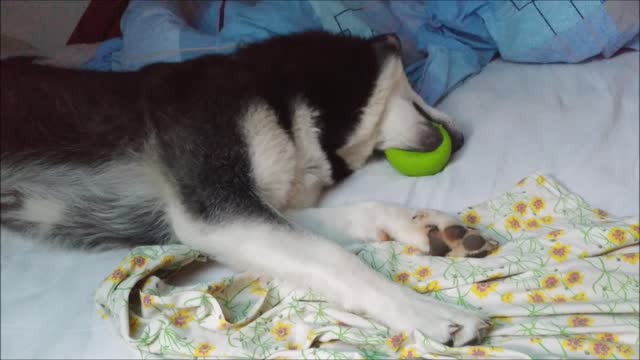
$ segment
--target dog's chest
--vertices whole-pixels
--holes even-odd
[[[320,131],[315,125],[316,112],[304,103],[298,101],[294,108],[291,136],[279,125],[276,115],[266,104],[258,104],[248,111],[244,121],[244,135],[248,146],[252,170],[252,175],[261,198],[279,210],[312,206],[318,201],[323,189],[333,183],[331,166],[319,142]]]

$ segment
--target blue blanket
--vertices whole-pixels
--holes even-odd
[[[576,63],[598,55],[609,57],[625,46],[638,50],[639,38],[638,1],[538,1],[534,0],[420,1],[355,0],[327,1],[323,0],[281,1],[254,0],[234,1],[211,0],[190,2],[132,0],[121,21],[122,38],[108,41],[101,45],[94,59],[85,64],[85,68],[109,71],[130,71],[155,62],[177,62],[206,54],[223,54],[231,52],[239,46],[276,35],[309,30],[324,30],[366,37],[381,33],[396,32],[403,41],[403,59],[409,79],[427,103],[433,104],[467,77],[478,72],[497,54],[508,61],[538,63],[564,62]]]

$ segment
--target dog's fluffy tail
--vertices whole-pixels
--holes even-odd
[[[152,180],[145,171],[144,163],[107,163],[95,166],[53,165],[41,162],[13,164],[3,158],[1,169],[1,188],[0,193],[1,225],[9,229],[26,233],[36,238],[51,241],[58,246],[91,249],[101,249],[124,246],[165,243],[169,242],[172,238],[170,229],[165,220],[163,207]]]

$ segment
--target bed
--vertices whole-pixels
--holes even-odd
[[[519,180],[537,171],[548,174],[592,205],[615,215],[637,215],[639,211],[639,164],[638,52],[627,52],[611,59],[598,59],[577,65],[524,65],[495,60],[480,74],[470,79],[443,100],[439,107],[455,116],[466,136],[466,144],[444,171],[434,177],[410,178],[399,175],[385,161],[371,163],[332,191],[322,200],[321,206],[326,207],[366,200],[377,200],[416,207],[436,208],[453,213],[495,197],[510,189]],[[101,282],[127,254],[128,249],[98,253],[86,253],[49,249],[4,230],[2,234],[2,307],[1,312],[2,358],[132,358],[142,355],[123,342],[114,326],[96,311],[94,292]],[[185,276],[187,282],[203,279],[213,279],[230,274],[229,270],[213,263]]]

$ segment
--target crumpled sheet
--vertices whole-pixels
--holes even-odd
[[[358,254],[363,261],[393,281],[445,302],[471,309],[491,317],[493,328],[485,342],[478,346],[452,348],[436,343],[418,331],[394,332],[371,319],[348,313],[306,289],[295,289],[280,281],[253,277],[249,274],[238,274],[213,282],[184,286],[172,286],[171,276],[190,263],[207,260],[204,255],[180,245],[135,248],[102,283],[95,294],[100,315],[114,325],[127,344],[137,350],[142,357],[254,358],[453,358],[558,359],[637,358],[639,353],[639,225],[638,218],[619,218],[591,206],[548,176],[535,174],[521,180],[513,189],[489,201],[465,209],[459,213],[462,221],[501,242],[502,246],[486,259],[425,257],[415,248],[396,242],[368,243]]]
[[[383,33],[397,33],[402,40],[404,60],[408,77],[416,90],[429,104],[433,104],[464,79],[482,70],[496,54],[500,54],[504,60],[533,63],[548,63],[555,62],[576,63],[597,55],[610,57],[623,47],[638,49],[638,3],[633,1],[478,1],[385,1],[381,0],[305,1],[226,1],[214,0],[189,2],[132,0],[121,20],[122,38],[105,42],[91,61],[84,67],[99,70],[130,71],[155,62],[179,62],[206,54],[226,54],[245,44],[280,35],[309,30],[322,30],[365,37]]]

